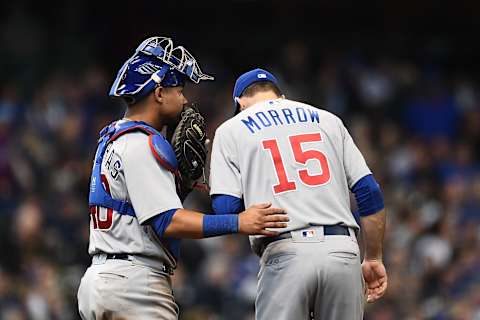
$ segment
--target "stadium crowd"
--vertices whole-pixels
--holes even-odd
[[[383,300],[366,308],[365,320],[420,319],[445,320],[480,319],[480,171],[480,83],[469,70],[444,69],[441,64],[429,64],[426,59],[400,57],[390,54],[374,58],[352,49],[318,53],[322,48],[313,48],[301,41],[287,41],[265,67],[279,76],[286,97],[309,103],[337,114],[344,120],[380,184],[384,193],[388,219],[384,257],[389,275],[389,288]],[[106,124],[122,115],[123,105],[108,98],[107,93],[114,75],[96,64],[85,64],[82,72],[70,73],[54,67],[28,93],[22,85],[3,76],[0,85],[0,290],[0,319],[15,320],[77,319],[76,294],[80,278],[90,261],[87,251],[89,218],[87,203],[89,176],[99,130]],[[174,277],[175,294],[184,320],[209,319],[245,320],[253,318],[258,258],[250,251],[247,239],[239,235],[183,242],[181,261]],[[219,81],[185,88],[190,101],[199,101],[208,124],[210,137],[214,136],[215,128],[233,114],[231,94],[236,68],[218,62],[213,73]],[[196,191],[186,200],[185,207],[210,211],[209,196]],[[243,71],[257,65],[245,65]],[[208,63],[201,63],[209,71]]]

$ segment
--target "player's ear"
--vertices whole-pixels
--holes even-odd
[[[154,93],[154,97],[156,102],[161,103],[163,102],[163,96],[164,92],[162,87],[160,86],[159,86],[155,88]]]
[[[236,100],[239,107],[239,110],[242,111],[245,109],[245,102],[241,99],[243,98],[237,98]]]

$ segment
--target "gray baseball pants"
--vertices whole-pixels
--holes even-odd
[[[109,259],[104,261],[93,263],[87,270],[81,281],[78,293],[78,304],[80,316],[84,320],[106,320],[151,319],[178,320],[178,308],[174,300],[170,276],[155,269],[126,260]]]
[[[323,227],[316,227],[292,232],[292,238],[277,241],[268,245],[261,258],[261,268],[259,272],[258,290],[256,302],[256,320],[359,320],[363,319],[363,310],[365,299],[364,283],[361,268],[359,248],[353,230],[350,228],[350,236],[334,235],[323,236]]]

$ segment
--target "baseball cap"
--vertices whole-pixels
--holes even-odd
[[[263,69],[258,68],[247,72],[238,77],[235,84],[233,92],[233,97],[235,109],[235,114],[239,113],[240,107],[237,101],[246,89],[252,84],[257,82],[268,81],[273,83],[278,86],[278,81],[276,77],[271,73]]]

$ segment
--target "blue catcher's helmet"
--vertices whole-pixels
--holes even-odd
[[[113,97],[122,97],[129,103],[133,103],[145,96],[158,86],[167,87],[184,86],[185,80],[189,79],[197,84],[202,80],[213,80],[213,77],[203,73],[194,57],[182,46],[174,47],[173,42],[170,38],[162,37],[152,37],[143,41],[138,47],[132,57],[127,60],[119,71],[110,91],[109,95]]]

